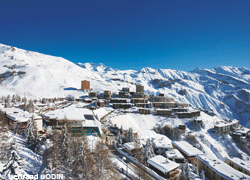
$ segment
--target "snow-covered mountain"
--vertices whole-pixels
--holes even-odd
[[[117,93],[123,87],[129,87],[131,91],[135,91],[135,84],[139,83],[143,85],[147,94],[152,94],[156,95],[163,92],[166,96],[170,96],[179,101],[190,103],[193,107],[212,110],[219,116],[232,119],[235,118],[239,119],[241,124],[250,127],[250,69],[246,68],[229,67],[223,66],[210,69],[196,69],[190,72],[168,69],[153,69],[148,67],[144,68],[139,71],[131,70],[115,70],[102,64],[82,63],[75,64],[63,58],[46,55],[0,44],[0,95],[17,94],[31,98],[54,97],[59,97],[71,95],[77,97],[87,93],[77,90],[80,88],[81,80],[90,80],[91,88],[99,92],[106,90],[110,90]]]

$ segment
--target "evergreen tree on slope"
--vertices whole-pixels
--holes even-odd
[[[11,175],[18,175],[22,174],[22,159],[19,157],[17,148],[16,144],[16,140],[14,139],[12,143],[7,156],[8,156],[8,161],[6,165],[4,166],[3,171],[5,177],[9,177]]]
[[[148,159],[153,157],[155,156],[153,148],[153,146],[152,141],[149,137],[146,142],[145,148],[144,148],[142,153],[143,155],[142,160],[143,162],[147,162]]]

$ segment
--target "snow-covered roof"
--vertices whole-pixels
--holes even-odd
[[[82,123],[82,127],[101,127],[101,123],[98,121],[94,119],[95,120],[84,120]]]
[[[16,112],[16,113],[19,112],[23,111],[24,110],[14,107],[10,107],[12,108],[1,108],[2,113],[4,113],[8,114]]]
[[[129,150],[130,150],[130,151],[135,149],[137,145],[136,142],[127,142],[129,143],[124,143],[123,146],[123,148],[125,148]],[[139,144],[139,148],[142,148],[142,144],[140,142]]]
[[[225,159],[226,159],[232,162],[246,171],[248,171],[250,174],[250,163],[241,159],[234,157],[235,158],[230,158],[226,157]]]
[[[0,110],[4,113],[6,113],[7,117],[14,121],[19,122],[27,122],[32,116],[33,115],[28,112],[18,108],[13,107],[11,108],[3,108]]]
[[[234,120],[230,122],[220,122],[220,123],[215,125],[215,127],[221,127],[225,126],[232,125],[239,122],[238,120]]]
[[[157,108],[156,111],[171,111],[172,113],[172,110],[171,109],[167,109]]]
[[[63,109],[59,109],[52,111],[46,112],[48,113],[43,114],[43,116],[50,119],[63,120],[66,118],[67,120],[82,121],[86,119],[84,115],[92,115],[93,117],[93,112],[91,110],[84,108],[78,108],[74,105],[72,105]]]
[[[198,149],[192,146],[192,145],[185,141],[173,141],[172,143],[180,150],[188,156],[189,156],[189,157],[198,155],[203,154],[205,154]]]
[[[234,180],[237,179],[242,179],[240,178],[245,177],[245,179],[249,179],[250,180],[250,176],[247,175],[233,168],[222,161],[218,159],[214,159],[205,155],[199,155],[196,157],[200,160],[211,169],[216,173],[222,177],[226,179]]]
[[[167,158],[176,159],[184,159],[184,156],[180,153],[178,149],[170,149],[172,150],[165,151],[165,155]]]
[[[154,167],[165,174],[166,174],[171,171],[179,167],[180,165],[160,155],[158,155],[156,156],[151,158],[147,160],[147,163]]]
[[[101,108],[94,110],[93,111],[96,116],[99,120],[106,115],[111,111],[114,110],[112,108],[104,107],[105,108]]]
[[[172,142],[169,138],[164,135],[157,134],[155,138],[153,140],[153,144],[154,148],[168,149],[172,149],[173,148],[172,146]]]

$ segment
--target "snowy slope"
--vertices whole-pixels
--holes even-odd
[[[0,44],[0,95],[17,94],[24,95],[29,98],[56,97],[63,97],[69,95],[77,97],[85,95],[87,93],[79,90],[81,80],[89,80],[91,87],[98,92],[102,92],[105,90],[110,90],[117,93],[122,87],[129,87],[131,91],[135,91],[135,84],[140,83],[145,86],[145,93],[155,95],[162,93],[173,98],[178,101],[187,102],[196,108],[211,109],[221,118],[239,119],[241,124],[250,127],[250,74],[250,70],[247,68],[227,67],[223,66],[212,69],[196,69],[191,72],[187,72],[169,69],[153,69],[149,67],[144,68],[139,71],[131,70],[115,70],[102,64],[82,63],[75,64],[63,58],[46,55],[35,52],[28,51]]]

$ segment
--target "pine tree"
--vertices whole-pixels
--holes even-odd
[[[143,154],[142,160],[145,164],[146,163],[148,159],[154,157],[155,155],[154,153],[152,140],[150,139],[151,138],[147,139],[145,147],[143,150],[142,154]]]
[[[25,132],[26,139],[28,143],[29,144],[30,144],[35,141],[37,131],[36,133],[37,130],[36,127],[34,123],[34,118],[33,116],[28,120]]]
[[[180,180],[190,180],[190,172],[188,162],[186,158],[184,161],[184,162],[181,167],[181,173],[179,177]]]
[[[62,137],[61,150],[61,158],[62,162],[67,164],[70,162],[68,162],[70,154],[71,141],[72,135],[70,132],[71,127],[70,126],[70,125],[66,119],[65,117],[65,123],[62,130],[62,135],[61,139]]]
[[[3,171],[5,177],[9,177],[11,175],[17,175],[22,174],[22,159],[19,157],[15,139],[13,139],[13,143],[12,143],[7,156],[8,156],[8,161],[6,165],[4,166]]]
[[[122,144],[122,136],[118,130],[117,139],[118,145],[121,146]]]
[[[14,95],[13,94],[11,102],[14,104],[16,103],[16,96]]]
[[[126,135],[125,139],[126,137],[126,142],[133,142],[134,140],[133,133],[133,129],[131,128],[130,127],[126,134]]]
[[[34,113],[35,109],[35,108],[34,104],[32,100],[30,100],[28,105],[27,108],[28,112],[33,113]]]

